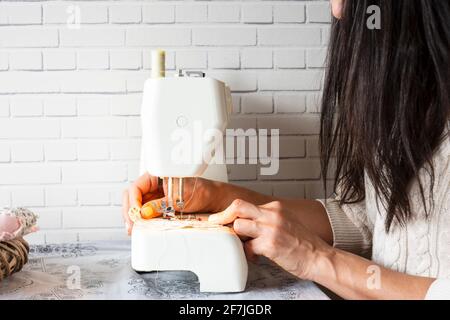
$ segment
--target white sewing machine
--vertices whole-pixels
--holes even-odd
[[[174,204],[184,206],[182,187],[179,195],[172,195],[172,179],[179,179],[179,185],[183,182],[182,178],[200,176],[219,181],[227,181],[227,173],[225,163],[207,165],[211,159],[224,156],[214,152],[221,142],[217,135],[223,135],[232,106],[230,90],[223,82],[207,77],[201,72],[186,72],[185,74],[180,71],[175,77],[154,77],[145,81],[141,114],[142,126],[142,147],[141,172],[146,171],[155,176],[168,178],[168,200],[163,209],[165,218],[136,221],[132,231],[132,253],[131,260],[132,268],[140,272],[178,270],[192,271],[198,276],[201,292],[239,292],[245,290],[248,268],[241,241],[230,227],[213,225],[207,221],[190,220],[173,218]],[[153,61],[152,73],[164,74],[161,61]]]

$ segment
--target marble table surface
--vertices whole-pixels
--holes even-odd
[[[30,249],[29,261],[22,271],[0,282],[0,300],[9,299],[164,299],[221,299],[225,300],[266,299],[274,300],[281,299],[296,300],[329,299],[316,285],[310,282],[299,280],[268,261],[261,259],[255,264],[249,263],[249,273],[246,291],[241,293],[229,293],[225,294],[209,293],[200,293],[197,278],[192,272],[157,272],[138,274],[130,267],[130,241],[105,241],[101,242],[72,243],[48,245],[33,245]]]

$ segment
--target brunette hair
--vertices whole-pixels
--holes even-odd
[[[429,214],[434,201],[426,201],[425,194],[432,194],[434,182],[433,154],[441,143],[447,128],[450,112],[450,1],[446,0],[346,0],[341,20],[333,19],[322,107],[320,141],[322,172],[324,186],[332,160],[336,163],[334,191],[338,189],[341,204],[355,203],[365,199],[365,175],[373,185],[378,198],[386,210],[386,231],[388,232],[394,220],[403,226],[413,216],[408,192],[413,180],[418,180],[425,216]],[[380,8],[381,29],[368,28],[367,20],[371,15],[367,10],[372,4]],[[430,189],[426,190],[418,175],[420,168],[425,168],[431,179]]]

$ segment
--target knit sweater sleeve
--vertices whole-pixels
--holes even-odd
[[[353,204],[340,205],[338,195],[334,198],[324,200],[322,199],[318,200],[324,207],[327,213],[333,233],[333,243],[334,247],[363,256],[368,257],[370,256],[372,244],[372,235],[373,227],[368,218],[366,208],[364,201]]]
[[[436,171],[440,173],[436,180],[436,187],[434,191],[434,194],[436,202],[436,212],[434,213],[440,217],[439,224],[438,240],[440,244],[437,250],[439,257],[439,266],[442,271],[430,287],[426,295],[425,299],[430,300],[450,300],[450,272],[448,271],[450,268],[450,136],[436,159],[435,167]]]

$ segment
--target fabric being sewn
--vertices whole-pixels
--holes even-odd
[[[164,219],[159,218],[155,219],[145,220],[141,219],[138,223],[143,226],[147,226],[158,231],[174,230],[181,229],[186,229],[191,228],[200,229],[223,228],[223,226],[207,221],[201,221],[197,219]]]

